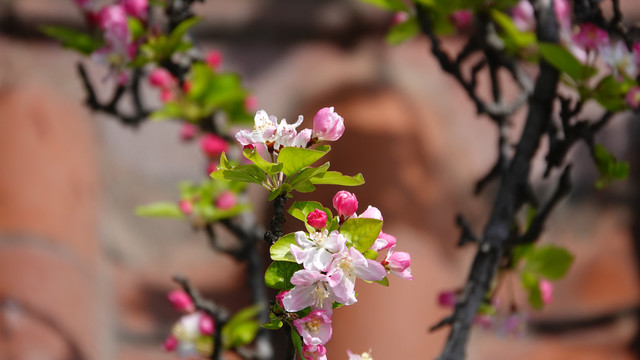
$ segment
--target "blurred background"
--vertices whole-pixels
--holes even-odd
[[[135,217],[134,207],[159,200],[178,201],[177,181],[203,179],[207,164],[196,143],[182,144],[177,122],[148,122],[136,129],[126,128],[112,118],[92,113],[83,105],[84,95],[76,70],[77,61],[86,63],[96,84],[108,72],[40,35],[38,25],[51,24],[82,28],[83,20],[71,0],[0,0],[0,359],[122,359],[173,359],[176,355],[163,353],[160,346],[177,317],[165,297],[175,287],[170,278],[177,273],[187,276],[207,296],[233,310],[249,305],[240,263],[210,250],[203,233],[194,232],[186,222]],[[333,106],[345,119],[347,131],[331,153],[332,168],[347,173],[363,172],[367,184],[354,189],[362,211],[370,204],[379,208],[385,217],[384,231],[398,237],[398,250],[411,252],[414,282],[392,278],[390,288],[360,284],[358,305],[338,310],[334,317],[334,336],[328,347],[329,358],[344,359],[346,349],[361,353],[372,348],[374,359],[432,359],[440,352],[448,330],[429,333],[428,328],[450,313],[437,305],[438,292],[463,287],[475,248],[456,248],[459,232],[454,223],[455,214],[463,214],[478,233],[486,220],[496,186],[489,186],[481,196],[472,196],[474,184],[495,164],[497,131],[491,122],[476,116],[474,108],[453,79],[443,74],[429,52],[429,43],[422,36],[398,46],[388,46],[383,38],[391,23],[390,15],[354,0],[209,0],[194,9],[204,19],[193,31],[200,46],[223,53],[222,70],[238,71],[258,100],[258,108],[290,120],[303,113],[308,122],[320,107]],[[619,157],[632,161],[631,178],[597,193],[592,186],[598,175],[582,144],[572,152],[574,193],[555,210],[541,241],[565,246],[577,256],[568,276],[556,284],[553,303],[541,312],[530,312],[531,326],[524,336],[510,336],[499,330],[474,330],[468,350],[468,359],[638,359],[638,235],[632,236],[640,221],[635,194],[640,185],[640,127],[631,114],[618,116],[597,140]],[[249,189],[262,222],[266,224],[270,215],[260,188]],[[627,22],[640,21],[640,2],[621,1]],[[542,200],[552,191],[557,172],[548,181],[535,184]],[[328,206],[337,188],[326,187],[313,195]],[[144,102],[159,105],[157,92],[147,87]],[[452,37],[446,39],[445,47],[459,49],[464,39]],[[534,176],[541,177],[545,150],[539,152]],[[523,311],[527,311],[525,296],[517,289],[514,294]],[[98,94],[107,97],[111,84],[105,81]],[[521,129],[523,112],[516,117],[514,129]],[[288,232],[297,230],[294,220],[286,222]]]

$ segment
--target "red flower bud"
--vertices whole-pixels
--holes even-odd
[[[317,209],[316,208],[313,212],[309,213],[306,219],[308,224],[318,230],[323,228],[326,227],[327,221],[327,215],[324,211]]]
[[[357,199],[355,195],[349,192],[343,190],[338,192],[337,192],[333,199],[333,204],[334,208],[338,211],[338,214],[344,218],[346,218],[354,214],[358,208],[358,204]]]

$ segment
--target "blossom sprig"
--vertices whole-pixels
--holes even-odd
[[[241,130],[236,133],[236,139],[244,147],[243,154],[251,163],[235,166],[228,161],[226,154],[222,154],[218,170],[212,173],[211,177],[215,179],[259,184],[270,192],[269,197],[270,201],[282,194],[290,197],[293,190],[304,193],[314,191],[315,185],[322,184],[349,186],[357,186],[364,183],[363,175],[347,176],[335,171],[329,171],[329,162],[317,167],[311,166],[326,155],[332,147],[318,144],[324,141],[334,141],[340,138],[344,132],[344,121],[331,106],[318,111],[314,118],[313,129],[296,130],[303,120],[301,115],[295,123],[289,124],[284,118],[278,122],[276,116],[270,116],[263,110],[259,110],[254,117],[254,130]]]
[[[357,300],[355,285],[358,278],[366,282],[376,282],[385,286],[389,285],[387,274],[393,274],[405,279],[413,279],[410,268],[410,255],[405,252],[395,251],[396,239],[382,231],[383,224],[382,215],[378,209],[370,206],[362,214],[357,214],[357,200],[354,194],[339,191],[334,198],[334,208],[338,213],[335,217],[331,210],[314,201],[300,201],[293,204],[287,212],[305,223],[306,231],[299,231],[284,236],[271,246],[270,255],[273,261],[265,273],[266,286],[282,290],[278,297],[278,304],[273,307],[269,328],[279,328],[285,321],[294,328],[301,339],[298,350],[305,359],[326,359],[324,347],[331,334],[331,315],[337,307],[356,304]],[[379,252],[387,249],[387,255],[381,261]]]

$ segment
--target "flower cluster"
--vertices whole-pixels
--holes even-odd
[[[103,37],[103,46],[92,53],[92,58],[98,62],[111,66],[120,85],[124,83],[130,78],[126,66],[135,58],[139,43],[130,29],[129,18],[134,19],[143,25],[147,20],[148,0],[119,0],[115,3],[100,7],[94,0],[74,0],[83,13],[89,24],[100,29]]]
[[[285,118],[278,123],[277,117],[268,115],[264,110],[259,110],[256,114],[254,120],[254,129],[250,131],[248,130],[241,130],[236,133],[236,138],[242,146],[248,146],[265,145],[270,153],[277,152],[283,147],[294,147],[307,148],[313,144],[322,141],[336,141],[341,137],[345,130],[343,118],[335,112],[333,107],[325,107],[318,111],[313,120],[313,129],[305,129],[299,132],[295,129],[303,123],[303,116],[300,115],[294,124],[288,124]]]
[[[173,327],[171,333],[164,342],[163,347],[164,351],[176,351],[180,357],[203,356],[210,356],[213,349],[213,341],[212,336],[215,330],[215,325],[213,319],[207,314],[201,311],[197,311],[189,295],[183,291],[179,290],[174,290],[167,295],[170,302],[175,309],[183,314]]]
[[[302,265],[302,269],[295,272],[290,279],[293,288],[279,294],[278,300],[284,310],[289,313],[302,313],[307,315],[293,321],[293,325],[303,339],[303,354],[306,359],[326,359],[324,344],[331,338],[331,316],[336,304],[351,305],[357,302],[355,284],[357,278],[370,282],[388,283],[387,274],[392,273],[404,279],[413,279],[410,268],[411,257],[407,252],[395,251],[396,239],[391,235],[382,232],[382,215],[377,208],[370,206],[361,214],[357,214],[358,203],[355,195],[346,191],[340,191],[333,197],[333,205],[338,214],[334,219],[327,208],[316,208],[308,213],[306,217],[309,232],[299,231],[293,234],[293,242],[289,244],[289,251],[295,262]],[[386,255],[382,261],[377,261],[378,251],[387,250]],[[367,238],[364,242],[357,242],[356,238],[362,239]],[[374,231],[369,236],[364,233]]]

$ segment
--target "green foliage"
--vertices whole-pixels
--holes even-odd
[[[594,148],[594,153],[595,163],[600,175],[599,179],[594,184],[596,188],[600,189],[605,187],[615,180],[623,180],[627,178],[629,174],[629,163],[624,161],[619,161],[601,145],[597,144]]]
[[[394,25],[390,30],[386,36],[386,42],[392,45],[396,45],[406,41],[414,37],[419,33],[420,29],[417,19],[412,15],[410,18],[403,22]]]
[[[383,222],[377,219],[363,218],[352,218],[354,219],[349,219],[344,222],[341,227],[340,232],[346,239],[348,244],[354,246],[359,252],[364,252],[370,248],[377,238],[382,228]]]
[[[185,217],[182,212],[176,203],[172,202],[157,202],[151,204],[142,206],[138,206],[135,211],[136,215],[140,216],[149,217],[157,217],[174,218],[181,219]]]
[[[360,0],[363,2],[376,6],[385,10],[392,11],[408,11],[407,6],[400,0]]]
[[[46,35],[60,41],[63,47],[74,50],[84,55],[89,55],[99,48],[103,45],[102,39],[97,38],[85,32],[64,27],[54,26],[44,26],[39,29]]]
[[[364,180],[363,176],[359,173],[354,176],[348,176],[344,175],[339,172],[335,171],[327,171],[323,173],[310,178],[309,181],[313,184],[339,185],[344,186],[358,186],[364,184]]]
[[[315,190],[315,186],[311,183],[310,178],[318,178],[324,176],[328,169],[330,165],[328,162],[321,166],[316,168],[311,167],[304,169],[289,179],[291,186],[297,191],[302,193],[311,192]]]
[[[283,325],[283,322],[276,316],[272,313],[269,313],[269,321],[266,323],[259,325],[262,327],[267,329],[274,330],[280,329]]]
[[[302,268],[300,264],[284,261],[273,261],[267,269],[265,275],[265,282],[266,286],[276,289],[284,290],[288,290],[294,287],[290,281],[291,277],[294,273]]]
[[[371,249],[367,249],[367,250],[363,252],[363,254],[367,259],[376,260],[378,255],[378,252],[375,250]]]
[[[243,155],[257,166],[262,170],[269,175],[274,175],[279,172],[282,171],[283,165],[282,163],[273,163],[269,162],[262,157],[258,152],[256,148],[251,149],[243,149]]]
[[[275,261],[279,261],[296,262],[293,256],[290,251],[290,247],[292,244],[296,245],[295,237],[293,233],[286,235],[282,237],[273,244],[270,248],[270,255],[271,259]]]
[[[497,312],[496,308],[491,304],[487,302],[482,302],[484,303],[481,303],[479,308],[478,310],[478,314],[492,316],[496,314]]]
[[[539,285],[541,279],[558,280],[565,276],[575,257],[565,249],[554,245],[543,245],[535,247],[533,244],[526,244],[514,248],[513,255],[513,262],[517,264],[519,260],[524,260],[524,265],[521,270],[520,279],[522,286],[528,293],[528,300],[531,306],[535,309],[542,309],[544,305],[541,291]]]
[[[226,349],[234,348],[251,343],[255,337],[260,326],[257,320],[255,319],[263,308],[263,305],[256,305],[242,310],[235,314],[224,326],[221,331],[221,336],[223,347]]]
[[[211,177],[217,180],[221,180],[243,182],[261,184],[265,182],[267,178],[264,172],[257,166],[253,164],[234,166],[231,170],[220,169],[215,171],[211,173]]]
[[[378,281],[373,281],[375,282],[386,287],[390,286],[389,285],[389,281],[387,277],[385,276],[384,278]]]
[[[132,66],[136,67],[140,67],[152,62],[157,63],[162,63],[165,59],[170,59],[173,54],[189,50],[193,45],[189,42],[184,40],[186,33],[196,24],[200,21],[200,18],[192,17],[181,22],[168,36],[164,35],[151,36],[145,43],[140,46],[139,50],[139,54],[136,59],[132,62]]]
[[[532,32],[522,31],[517,28],[510,17],[501,11],[495,9],[491,9],[490,14],[495,23],[498,24],[502,31],[500,33],[502,40],[503,40],[508,51],[513,52],[517,52],[522,49],[532,46],[536,43],[536,35]]]
[[[608,75],[600,80],[593,90],[592,96],[602,107],[611,112],[618,112],[624,110],[628,107],[625,97],[631,88],[635,85],[635,81],[631,79],[625,78],[621,80],[612,75]]]
[[[292,342],[295,348],[298,355],[297,357],[301,359],[305,359],[302,353],[302,340],[300,336],[292,325],[291,330],[291,336]]]
[[[328,153],[331,148],[327,145],[317,146],[316,149],[289,147],[285,147],[281,149],[277,159],[278,163],[283,165],[282,172],[287,176],[291,176],[314,163]]]
[[[542,42],[538,44],[540,55],[554,67],[571,78],[576,84],[580,84],[592,77],[598,72],[596,68],[582,64],[579,60],[574,57],[572,53],[560,45],[551,43],[544,43]]]

